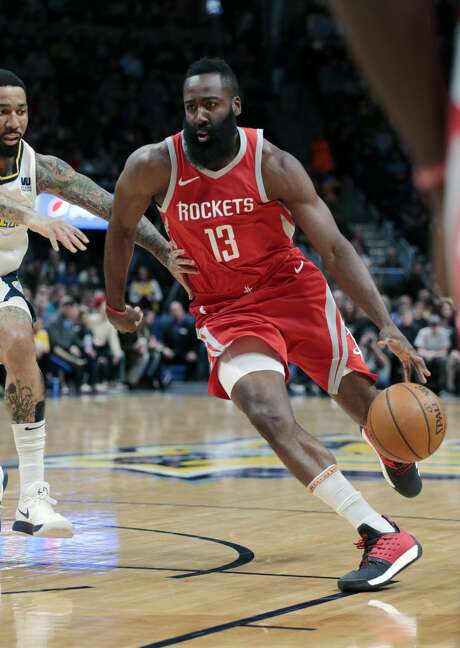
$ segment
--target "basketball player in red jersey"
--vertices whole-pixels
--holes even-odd
[[[380,328],[380,338],[400,355],[407,372],[412,364],[423,382],[428,373],[424,364],[392,322],[373,281],[351,245],[342,237],[326,205],[319,199],[306,172],[295,158],[264,140],[262,131],[236,127],[236,117],[242,112],[237,80],[228,65],[219,59],[201,59],[190,66],[184,83],[185,129],[162,143],[143,147],[130,157],[116,187],[113,212],[106,241],[105,272],[108,317],[120,331],[133,331],[139,323],[140,313],[125,304],[124,295],[136,224],[154,196],[170,239],[195,262],[196,273],[188,276],[194,299],[190,308],[197,321],[198,336],[206,344],[211,366],[209,389],[212,395],[233,400],[299,481],[358,529],[365,555],[358,569],[348,573],[337,582],[342,590],[360,591],[380,588],[421,555],[421,547],[413,537],[374,511],[338,469],[333,454],[298,424],[291,409],[285,385],[289,361],[298,364],[361,425],[365,425],[369,407],[376,394],[374,381],[352,336],[345,326],[322,273],[291,244],[296,223],[304,231],[336,281]],[[386,477],[400,493],[410,497],[419,493],[422,484],[415,465],[384,464]]]

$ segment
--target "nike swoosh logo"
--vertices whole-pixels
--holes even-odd
[[[18,512],[22,515],[27,519],[29,518],[29,510],[28,508],[26,512],[21,511],[18,507]]]
[[[25,430],[28,431],[34,430],[38,429],[43,426],[43,423],[38,424],[40,425],[26,427]]]
[[[295,273],[299,274],[302,269],[304,265],[304,262],[302,261],[299,266],[300,267],[294,268]]]
[[[195,177],[185,180],[184,181],[181,177],[178,182],[179,186],[184,186],[200,178],[198,177],[200,176],[195,176]]]

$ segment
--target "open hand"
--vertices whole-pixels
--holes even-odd
[[[89,241],[85,234],[77,228],[59,219],[43,216],[37,213],[29,219],[27,224],[28,228],[44,237],[49,239],[54,250],[58,251],[59,247],[58,243],[61,243],[65,248],[74,253],[79,250],[82,251],[86,250],[86,245]]]
[[[405,381],[409,382],[411,378],[412,369],[415,369],[418,377],[423,384],[427,382],[426,378],[431,375],[427,367],[423,358],[419,355],[406,338],[395,325],[390,325],[382,328],[379,333],[379,340],[378,344],[381,348],[386,347],[398,357],[403,367]]]
[[[166,266],[170,272],[175,278],[185,289],[190,300],[193,300],[193,295],[187,279],[185,275],[190,274],[199,274],[199,272],[195,265],[194,261],[184,256],[185,252],[183,249],[178,248],[174,242],[171,242],[171,248]]]

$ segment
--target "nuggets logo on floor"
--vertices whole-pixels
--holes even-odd
[[[154,445],[123,448],[90,454],[58,456],[49,456],[46,461],[47,468],[103,468],[147,473],[155,476],[188,480],[197,480],[213,478],[283,478],[291,476],[280,461],[263,439],[257,437],[177,445]],[[355,437],[340,435],[328,435],[321,438],[324,444],[333,451],[343,472],[350,476],[366,478],[381,478],[381,473],[375,455],[366,443]],[[460,440],[450,440],[445,442],[438,452],[423,463],[422,470],[424,478],[441,479],[460,478]]]

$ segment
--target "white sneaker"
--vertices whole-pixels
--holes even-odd
[[[16,518],[12,528],[13,532],[21,534],[26,534],[41,537],[69,538],[74,535],[74,530],[71,522],[58,513],[53,510],[52,505],[58,503],[49,496],[49,485],[47,482],[37,481],[30,485],[26,490],[25,494],[20,498],[16,512]]]

